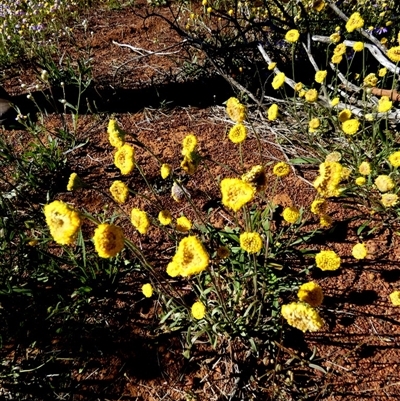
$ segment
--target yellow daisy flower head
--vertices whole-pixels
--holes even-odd
[[[343,43],[339,43],[334,49],[334,55],[341,56],[343,56],[346,52],[346,45]]]
[[[375,180],[374,182],[376,187],[377,187],[380,192],[387,192],[393,189],[395,185],[393,180],[387,175],[379,175]]]
[[[348,180],[351,174],[351,169],[347,168],[348,167],[343,167],[342,170],[341,177],[341,181],[343,181]]]
[[[362,186],[366,184],[366,178],[362,176],[355,178],[355,184],[358,186]]]
[[[332,225],[333,221],[332,217],[326,214],[322,214],[321,216],[320,214],[320,221],[319,223],[321,227],[330,227]]]
[[[335,97],[335,98],[331,100],[331,106],[334,107],[338,105],[340,101],[339,97]]]
[[[268,70],[272,70],[276,67],[277,63],[276,62],[272,62],[268,64]]]
[[[331,62],[334,64],[338,64],[343,60],[343,56],[338,54],[334,54],[331,59]]]
[[[150,222],[146,212],[141,210],[137,208],[133,208],[131,212],[131,221],[132,225],[136,228],[139,233],[143,235],[147,234],[148,230],[150,227]]]
[[[306,91],[307,90],[302,89],[298,92],[298,96],[301,98],[305,97]]]
[[[284,177],[288,175],[289,175],[290,171],[291,170],[289,165],[287,163],[283,162],[279,162],[275,164],[273,168],[273,174],[277,176],[278,177]]]
[[[384,67],[380,69],[379,68],[378,75],[380,77],[384,77],[387,73],[387,69],[388,68]]]
[[[388,159],[389,159],[389,163],[394,167],[400,167],[400,151],[398,151],[391,154]]]
[[[240,102],[237,98],[233,97],[230,97],[226,103],[226,110],[228,115],[234,122],[239,123],[243,122],[245,120],[246,116],[246,107],[242,104]]]
[[[360,260],[365,258],[367,255],[367,249],[364,243],[359,243],[355,245],[354,245],[352,249],[352,256],[355,258]]]
[[[353,50],[356,52],[359,52],[363,51],[364,47],[364,43],[362,42],[355,42],[353,46]]]
[[[322,215],[326,213],[328,206],[328,204],[326,200],[324,199],[315,199],[312,203],[310,208],[312,213],[318,215]]]
[[[304,332],[308,331],[313,332],[320,330],[323,326],[324,322],[316,310],[306,303],[300,302],[293,302],[286,305],[282,305],[281,309],[281,313],[288,323],[290,325]]]
[[[356,134],[359,128],[360,124],[360,122],[356,119],[349,119],[342,124],[342,129],[345,134],[352,135]]]
[[[305,100],[310,103],[317,101],[318,97],[318,92],[314,89],[309,89],[305,94]]]
[[[162,224],[164,226],[171,224],[172,220],[172,216],[170,212],[167,210],[161,210],[158,215],[158,219],[161,225]]]
[[[114,119],[110,119],[108,125],[107,129],[108,137],[110,144],[114,147],[119,148],[124,145],[125,139],[125,133],[124,131],[120,129],[116,120]]]
[[[262,239],[259,233],[255,232],[245,232],[241,234],[240,235],[240,247],[245,251],[252,254],[257,253],[261,250],[263,243]]]
[[[341,39],[341,37],[339,33],[338,32],[334,32],[336,33],[331,34],[329,38],[332,43],[338,43]]]
[[[277,119],[278,117],[278,113],[279,109],[277,104],[272,104],[269,108],[267,112],[268,118],[268,120],[273,121]]]
[[[220,259],[225,259],[229,257],[230,255],[230,251],[228,247],[226,246],[219,246],[216,251],[217,257]]]
[[[197,137],[193,134],[189,134],[185,136],[182,142],[182,152],[181,152],[183,156],[187,156],[189,155],[196,150],[198,143]]]
[[[392,102],[389,98],[388,96],[382,96],[379,100],[377,110],[380,113],[385,113],[389,111],[392,107]]]
[[[390,60],[396,63],[400,62],[400,46],[396,46],[391,48],[387,51],[387,55]]]
[[[179,276],[181,272],[180,267],[178,264],[172,261],[167,265],[166,272],[170,277],[175,277]]]
[[[364,21],[359,12],[356,12],[352,14],[346,23],[346,31],[350,33],[357,29],[359,29],[363,27],[364,23]]]
[[[338,114],[339,121],[343,123],[351,118],[352,114],[351,110],[347,109],[342,109],[344,110],[340,111],[339,116]]]
[[[228,136],[231,141],[236,144],[241,143],[246,139],[247,135],[247,128],[242,124],[241,123],[234,125],[229,131]]]
[[[278,75],[277,73],[272,82],[272,87],[276,90],[278,89],[284,84],[285,80],[285,74],[282,72],[278,73]]]
[[[301,91],[303,88],[303,83],[301,82],[299,82],[294,85],[294,90],[297,92]]]
[[[172,266],[169,271],[175,270],[179,272],[178,274],[184,277],[195,275],[200,273],[206,269],[209,263],[209,256],[200,240],[194,236],[189,236],[182,239],[179,244],[176,252],[172,260]],[[168,271],[167,269],[167,273],[170,274]]]
[[[314,282],[308,282],[301,285],[298,291],[297,295],[299,300],[305,302],[313,307],[317,307],[321,305],[323,301],[324,295],[323,297],[323,292],[321,287],[318,283]]]
[[[202,302],[198,301],[194,303],[191,308],[191,313],[194,318],[198,320],[202,319],[205,317],[206,313],[206,308],[204,304]]]
[[[296,29],[292,29],[288,31],[285,36],[285,40],[290,43],[294,43],[297,42],[300,36],[300,34],[298,30]]]
[[[172,169],[170,165],[166,163],[165,163],[161,165],[160,172],[162,179],[165,179],[169,177],[171,173]]]
[[[369,162],[364,161],[364,162],[361,163],[358,169],[359,173],[363,175],[370,175],[371,173],[371,166]]]
[[[184,233],[189,231],[192,227],[192,223],[187,217],[183,216],[177,218],[175,227],[177,231]]]
[[[342,157],[341,153],[337,151],[333,151],[326,155],[325,160],[325,162],[339,162],[342,158]]]
[[[319,268],[324,271],[331,271],[336,270],[340,267],[341,261],[340,257],[334,251],[330,250],[323,250],[318,253],[315,257],[316,266]]]
[[[103,258],[108,258],[116,256],[124,247],[124,236],[121,228],[114,225],[104,223],[99,225],[95,230],[93,239],[94,243],[95,249],[99,256]]]
[[[399,199],[398,195],[390,193],[386,193],[384,194],[383,194],[380,201],[381,201],[382,205],[386,207],[390,207],[394,206],[398,203],[398,199]]]
[[[320,164],[319,171],[319,176],[314,180],[313,185],[320,195],[322,197],[326,198],[335,197],[340,195],[340,190],[339,185],[342,179],[342,174],[343,168],[341,164],[337,162],[324,162]]]
[[[251,168],[247,173],[243,174],[241,178],[242,180],[243,181],[248,183],[252,185],[255,189],[258,192],[266,188],[267,183],[267,179],[265,171],[265,168],[261,165],[256,165]]]
[[[151,284],[149,283],[147,283],[143,285],[141,289],[143,294],[146,298],[150,298],[153,294],[153,288]]]
[[[72,245],[75,241],[82,222],[80,213],[72,208],[64,202],[56,200],[44,206],[44,212],[46,223],[55,242],[61,245]]]
[[[320,126],[320,120],[318,118],[314,118],[309,121],[309,132],[312,133],[316,132]]]
[[[391,303],[395,306],[400,306],[400,291],[393,291],[389,296]]]
[[[180,164],[181,168],[187,173],[190,175],[192,175],[196,172],[198,165],[200,161],[200,157],[197,156],[196,152],[190,153],[190,157],[186,156],[184,158]]]
[[[325,70],[319,70],[321,71],[317,71],[315,75],[315,81],[318,83],[322,84],[324,81],[327,75],[327,71]]]
[[[222,201],[223,205],[231,209],[236,212],[243,206],[247,203],[253,200],[255,194],[255,190],[251,184],[245,182],[240,179],[236,178],[226,178],[221,181],[220,187],[221,185]]]
[[[378,81],[378,79],[374,73],[370,73],[365,77],[363,81],[364,85],[364,86],[369,87],[374,87],[377,85]]]
[[[114,163],[116,167],[120,169],[122,175],[126,175],[130,174],[133,170],[135,166],[135,157],[134,148],[127,144],[124,144],[119,148],[115,154],[114,159]]]
[[[113,182],[110,188],[110,191],[113,198],[117,203],[122,204],[126,202],[128,198],[129,194],[129,190],[125,183],[119,180]]]
[[[314,0],[312,7],[314,11],[320,12],[325,8],[326,4],[323,0]]]
[[[300,212],[298,208],[293,206],[291,207],[287,207],[283,210],[282,215],[283,219],[287,222],[291,224],[295,224],[299,219],[300,215]]]
[[[365,120],[370,122],[374,121],[374,115],[372,113],[368,113],[364,115]]]
[[[77,174],[78,173],[72,173],[69,178],[67,186],[67,191],[73,191],[84,187],[85,186],[83,182]]]

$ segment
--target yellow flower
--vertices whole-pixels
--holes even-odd
[[[368,87],[375,87],[377,85],[378,79],[374,73],[369,73],[364,79],[364,85]]]
[[[328,205],[325,199],[317,199],[313,201],[311,205],[311,212],[314,214],[318,215],[322,215],[326,213]]]
[[[333,221],[331,217],[330,216],[326,214],[322,214],[320,217],[320,221],[319,223],[321,227],[329,227],[331,226]]]
[[[334,64],[338,64],[343,60],[343,56],[342,55],[334,54],[331,59],[331,62]]]
[[[300,302],[293,302],[286,305],[282,305],[281,310],[282,316],[287,320],[288,324],[304,332],[308,331],[313,332],[320,330],[323,326],[324,322],[316,310],[306,303]]]
[[[150,222],[146,212],[141,210],[137,208],[133,208],[131,212],[131,222],[132,224],[137,230],[140,234],[144,235],[147,233],[150,226]]]
[[[200,240],[194,236],[189,236],[182,239],[174,256],[167,269],[167,273],[172,276],[170,273],[178,273],[175,275],[181,275],[182,277],[186,277],[200,273],[206,269],[209,263],[209,256]]]
[[[44,211],[45,219],[50,231],[50,233],[56,243],[63,245],[70,245],[75,242],[76,237],[82,223],[80,214],[65,203],[58,200],[56,200],[44,206]]]
[[[278,115],[278,106],[277,104],[273,104],[269,107],[268,112],[268,119],[271,121],[273,121],[277,119]]]
[[[282,215],[283,219],[287,222],[291,224],[293,224],[297,222],[300,216],[299,208],[291,206],[293,207],[287,207],[283,210]]]
[[[365,119],[365,120],[370,122],[374,121],[374,115],[370,113],[368,113],[364,115]]]
[[[301,82],[299,82],[294,85],[294,90],[297,92],[301,91],[303,88],[303,83]]]
[[[311,132],[312,133],[317,131],[320,126],[320,120],[318,118],[314,118],[309,121],[309,132]]]
[[[228,136],[231,141],[236,144],[241,143],[246,139],[247,135],[247,128],[242,124],[241,123],[234,125],[230,130]]]
[[[167,210],[161,210],[158,215],[158,219],[160,223],[164,226],[169,225],[172,221],[172,217],[171,213]]]
[[[237,98],[233,97],[230,97],[226,103],[226,110],[228,115],[234,122],[239,123],[243,122],[245,120],[246,116],[246,107],[242,104],[240,102]]]
[[[81,188],[84,187],[84,183],[83,182],[76,173],[72,173],[69,178],[69,180],[67,186],[67,191],[73,191]]]
[[[350,33],[357,29],[359,29],[363,27],[364,23],[364,21],[359,12],[356,12],[351,15],[346,24],[346,30]]]
[[[349,135],[353,135],[358,131],[360,123],[358,120],[354,119],[349,119],[342,124],[342,129],[344,132],[345,133]]]
[[[392,105],[392,100],[391,102],[388,96],[382,96],[379,100],[377,109],[379,113],[383,113],[387,112],[391,109]]]
[[[338,117],[340,122],[342,122],[342,123],[348,120],[349,120],[352,115],[352,112],[348,109],[344,109],[339,113]]]
[[[192,227],[192,223],[187,217],[183,216],[182,216],[178,218],[177,217],[176,223],[176,227],[175,227],[177,231],[184,233],[184,232],[188,232]]]
[[[387,51],[387,55],[390,60],[396,63],[398,63],[400,60],[400,46],[396,46],[391,48]]]
[[[288,31],[285,36],[285,39],[287,42],[294,43],[298,41],[300,35],[298,30],[294,29],[292,29]]]
[[[325,162],[338,162],[340,161],[342,157],[340,152],[336,151],[333,151],[326,155],[325,160]]]
[[[318,98],[318,92],[314,89],[309,89],[305,94],[305,99],[306,101],[312,103],[310,102],[315,102]]]
[[[352,249],[352,256],[357,259],[364,259],[367,255],[367,250],[366,246],[362,243],[357,243],[359,244],[354,245]]]
[[[395,206],[398,202],[398,195],[390,193],[385,193],[387,194],[383,194],[381,198],[381,203],[386,207],[390,207]]]
[[[266,188],[267,182],[267,178],[266,176],[264,167],[260,165],[256,165],[251,168],[247,173],[243,174],[241,178],[242,180],[243,181],[248,183],[252,185],[255,189],[258,192]]]
[[[196,150],[198,144],[197,137],[193,134],[189,134],[185,136],[182,142],[182,152],[181,152],[183,156],[188,156]]]
[[[285,80],[285,75],[283,72],[279,72],[274,78],[272,82],[272,87],[276,90],[278,89],[284,84]]]
[[[115,154],[114,159],[114,163],[116,167],[120,169],[121,173],[121,174],[125,175],[130,174],[133,170],[135,166],[134,151],[133,147],[127,144],[125,144],[119,148]]]
[[[316,266],[322,270],[327,271],[331,271],[336,270],[340,267],[341,261],[340,257],[333,251],[332,250],[328,250],[326,251],[320,251],[315,257]]]
[[[299,97],[301,98],[305,97],[306,91],[303,89],[301,89],[298,94]]]
[[[364,48],[364,43],[362,42],[355,42],[353,46],[353,50],[356,52],[361,52]]]
[[[331,37],[329,37],[332,43],[338,43],[340,41],[341,37],[339,33],[337,32],[334,33],[329,36]]]
[[[172,169],[170,165],[165,163],[161,166],[160,172],[162,179],[166,179],[171,173]]]
[[[141,289],[142,289],[142,292],[145,297],[150,298],[153,294],[153,288],[151,284],[149,283],[147,283],[143,285]]]
[[[389,176],[385,175],[379,175],[375,180],[375,184],[379,191],[381,192],[385,192],[389,191],[393,189],[395,185],[393,181]]]
[[[223,205],[231,209],[236,212],[243,206],[247,203],[253,200],[255,194],[255,190],[251,184],[245,182],[240,179],[236,178],[226,178],[221,181],[221,185],[222,201]]]
[[[319,70],[321,71],[317,71],[315,75],[315,81],[318,83],[322,84],[325,79],[327,75],[327,71],[325,70]]]
[[[196,171],[198,164],[199,159],[196,161],[193,160],[192,157],[185,156],[180,165],[182,169],[188,173],[189,175],[193,175]],[[194,153],[190,154],[193,155],[193,154]]]
[[[192,305],[191,310],[192,315],[195,319],[199,320],[204,318],[206,314],[206,308],[204,304],[202,302],[198,301]]]
[[[109,136],[108,138],[110,143],[113,147],[119,148],[124,145],[125,137],[125,133],[119,128],[118,124],[115,119],[110,119],[108,125],[107,132]]]
[[[297,295],[300,301],[306,302],[308,304],[313,307],[317,307],[321,305],[323,301],[323,294],[321,286],[317,283],[313,282],[308,282],[301,285],[298,291]]]
[[[129,190],[125,183],[121,181],[117,180],[118,181],[114,181],[110,188],[110,191],[114,200],[118,203],[121,204],[125,203],[129,195]]]
[[[207,9],[207,13],[211,13],[212,11],[212,7],[208,7]]]
[[[226,246],[221,246],[217,248],[216,253],[219,259],[225,259],[229,257],[230,255],[230,251],[228,247]]]
[[[393,291],[389,296],[389,297],[391,301],[394,306],[400,306],[400,291]]]
[[[268,70],[272,70],[276,67],[277,63],[276,62],[272,62],[268,64]]]
[[[343,167],[342,170],[341,177],[341,181],[349,180],[347,179],[350,177],[351,173],[351,169],[347,168],[348,167]]]
[[[335,97],[335,98],[331,100],[331,106],[334,107],[339,104],[340,100],[339,97]]]
[[[275,164],[273,168],[273,174],[279,177],[283,177],[287,176],[290,172],[290,167],[287,163],[283,162],[279,162]]]
[[[326,4],[323,0],[314,0],[313,4],[312,6],[314,11],[321,12],[324,8]]]
[[[94,243],[95,249],[100,257],[104,258],[108,258],[116,256],[124,247],[124,238],[122,230],[117,226],[103,223],[99,225],[95,230],[93,239]]]
[[[358,186],[362,186],[366,184],[366,178],[364,177],[357,177],[355,180],[355,184]]]
[[[370,163],[366,162],[362,162],[359,167],[358,169],[359,173],[363,175],[367,175],[371,174],[371,168]]]
[[[315,180],[313,184],[314,188],[317,190],[321,197],[327,198],[331,197],[335,197],[340,195],[339,185],[342,179],[343,168],[341,164],[337,162],[325,162],[320,164],[319,171],[319,176]]]
[[[240,247],[247,252],[253,254],[253,253],[257,253],[261,250],[263,243],[261,236],[256,232],[245,232],[241,234],[240,235]]]
[[[337,45],[334,50],[334,55],[339,56],[341,56],[345,54],[346,52],[346,45],[343,43],[341,43]]]
[[[384,77],[387,73],[387,68],[383,67],[384,68],[379,69],[378,74],[379,77]]]

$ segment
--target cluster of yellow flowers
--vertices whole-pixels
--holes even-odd
[[[341,191],[339,185],[343,178],[343,169],[342,165],[338,162],[332,161],[327,161],[320,164],[319,171],[319,176],[315,180],[313,184],[314,187],[323,198],[336,197],[340,195]]]

